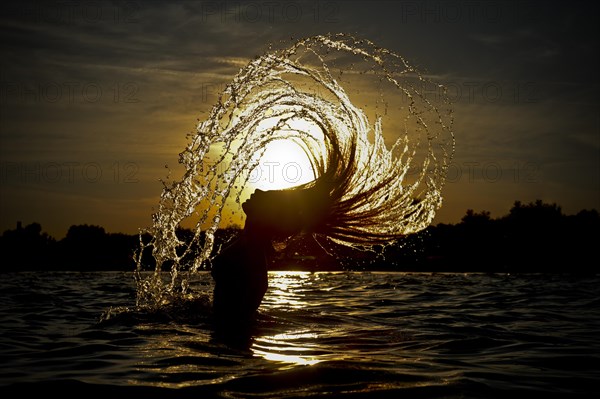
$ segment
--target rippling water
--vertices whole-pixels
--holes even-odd
[[[203,397],[291,397],[327,394],[356,397],[504,397],[517,392],[554,396],[591,395],[598,392],[597,383],[600,377],[600,276],[578,277],[559,275],[413,274],[403,273],[302,273],[278,272],[270,274],[270,288],[261,307],[261,314],[250,337],[234,342],[221,340],[213,331],[206,308],[200,302],[192,312],[152,314],[125,313],[99,324],[101,313],[111,306],[131,306],[135,299],[135,284],[130,273],[19,273],[2,275],[0,319],[0,389],[27,392],[40,388],[68,392],[80,391]],[[206,272],[193,281],[193,288],[210,292],[213,283]]]

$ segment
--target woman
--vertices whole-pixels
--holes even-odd
[[[219,322],[230,322],[251,319],[258,308],[267,289],[267,259],[274,251],[272,244],[273,240],[283,240],[300,233],[317,234],[350,245],[370,245],[387,242],[398,237],[396,231],[381,229],[381,216],[397,205],[396,198],[390,198],[386,187],[397,177],[392,173],[380,179],[376,184],[365,185],[363,175],[369,171],[360,170],[356,158],[356,143],[353,139],[344,149],[336,142],[328,141],[327,159],[315,163],[316,180],[304,185],[284,190],[270,191],[257,190],[242,206],[247,217],[245,225],[240,237],[213,260],[212,275],[215,281],[213,297],[213,311]]]
[[[246,202],[241,205],[246,215],[245,226],[239,238],[214,258],[211,273],[215,282],[213,297],[213,312],[219,324],[229,325],[233,323],[247,322],[253,318],[268,287],[267,258],[274,253],[273,240],[284,240],[297,234],[323,232],[335,210],[334,201],[338,195],[334,186],[344,180],[339,178],[341,155],[338,149],[330,151],[328,162],[315,162],[314,167],[315,174],[319,176],[316,180],[303,185],[283,190],[263,191],[257,189]],[[350,147],[356,147],[354,141]]]
[[[213,297],[213,306],[214,314],[220,322],[237,323],[251,320],[259,306],[267,289],[267,259],[275,252],[271,243],[275,240],[284,240],[289,237],[302,232],[316,231],[317,223],[326,219],[324,213],[328,208],[328,196],[317,184],[285,190],[271,191],[257,190],[242,206],[247,217],[244,228],[239,238],[222,252],[213,260],[212,275],[215,282]]]

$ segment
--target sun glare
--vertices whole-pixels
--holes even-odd
[[[254,188],[264,190],[278,190],[297,186],[314,180],[315,176],[309,158],[300,142],[289,139],[277,139],[268,144],[257,166],[251,173],[249,181]],[[295,119],[288,122],[286,128],[291,131],[299,131],[307,133],[314,137],[318,142],[323,140],[323,134],[317,126],[304,120]],[[258,129],[269,129],[277,124],[278,118],[270,118],[262,122]]]

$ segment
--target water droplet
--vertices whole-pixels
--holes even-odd
[[[213,233],[222,221],[221,215],[236,214],[230,209],[231,195],[243,191],[253,168],[271,140],[292,138],[304,144],[316,163],[324,165],[335,156],[340,156],[339,168],[349,167],[343,184],[346,189],[344,198],[357,201],[356,207],[343,216],[347,219],[362,213],[374,216],[340,228],[365,237],[381,235],[389,239],[421,230],[429,224],[441,202],[441,192],[447,168],[453,153],[452,114],[443,95],[435,102],[417,91],[413,82],[427,82],[425,78],[394,53],[348,35],[328,35],[303,39],[284,50],[274,51],[269,43],[269,53],[257,57],[238,73],[219,97],[206,119],[191,133],[190,142],[181,156],[185,170],[181,178],[168,184],[164,180],[160,202],[152,219],[151,238],[147,245],[153,247],[158,272],[165,265],[173,264],[170,283],[164,283],[155,277],[138,278],[138,303],[162,304],[177,295],[174,286],[186,291],[188,287],[177,253],[191,245],[174,239],[176,230],[194,214],[199,219],[193,223],[205,236],[193,264],[202,266],[212,253],[215,238]],[[388,93],[395,110],[389,118],[406,130],[395,144],[398,148],[392,152],[395,134],[384,135],[388,128],[371,117],[373,104],[378,111],[382,100],[388,116]],[[319,139],[312,137],[310,127],[293,127],[293,115],[305,120],[307,115],[324,129]],[[327,64],[326,60],[337,59],[351,58],[348,69],[339,69],[339,82],[332,77],[339,66]],[[330,237],[340,244],[356,245],[347,235]],[[351,102],[356,97],[368,102],[359,107]],[[274,115],[280,117],[280,126],[269,120]],[[379,85],[389,87],[387,91],[378,92]],[[238,209],[241,201],[238,194],[234,199]],[[374,239],[365,244],[382,243]],[[143,268],[138,257],[138,271]],[[235,178],[246,175],[246,181]],[[243,171],[245,164],[253,167]],[[422,196],[422,201],[410,200]],[[381,185],[389,180],[394,184]],[[344,73],[350,70],[360,73]]]

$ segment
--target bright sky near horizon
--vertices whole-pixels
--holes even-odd
[[[597,71],[599,66],[597,14],[592,3],[437,1],[357,2],[335,1],[280,1],[234,2],[151,1],[98,2],[86,1],[16,1],[3,6],[0,16],[0,232],[14,228],[18,220],[26,224],[38,221],[46,232],[60,239],[71,224],[99,224],[110,232],[134,233],[151,223],[150,216],[156,206],[168,165],[174,180],[182,173],[177,158],[187,143],[186,136],[207,114],[222,89],[246,63],[269,49],[269,44],[291,43],[291,39],[340,31],[368,39],[401,55],[438,82],[446,85],[454,105],[457,146],[444,194],[445,202],[434,222],[458,222],[468,208],[491,211],[493,217],[505,215],[515,200],[557,202],[567,214],[600,206],[600,120]],[[261,178],[278,178],[282,168],[263,169]],[[274,153],[291,152],[276,163],[300,155],[289,149],[275,148]],[[426,95],[439,96],[433,88]]]

